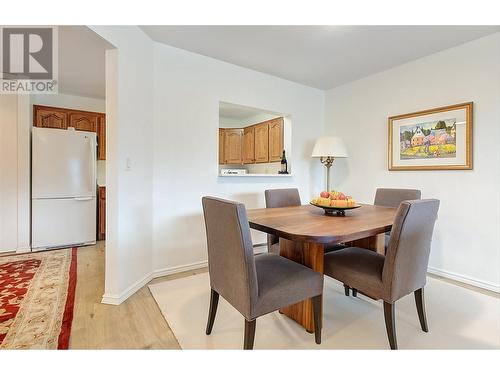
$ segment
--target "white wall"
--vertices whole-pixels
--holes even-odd
[[[163,273],[179,270],[183,266],[197,264],[207,259],[205,231],[200,198],[205,195],[212,195],[244,202],[248,208],[264,207],[264,190],[268,188],[287,187],[298,187],[304,202],[318,191],[321,181],[321,165],[310,157],[314,141],[323,132],[324,92],[165,45],[155,43],[154,106],[154,179],[153,212],[154,250],[153,261],[154,269]],[[219,101],[242,105],[290,115],[292,123],[293,177],[217,177],[218,154]]]
[[[139,288],[151,277],[152,265],[152,246],[153,137],[153,43],[137,26],[91,26],[92,29],[117,48],[106,52],[106,93],[107,139],[106,214],[107,218],[106,243],[105,292],[102,302],[115,304],[120,303]]]
[[[17,95],[0,95],[0,198],[0,251],[12,251],[17,249]]]
[[[499,179],[500,103],[500,32],[493,35],[456,47],[328,91],[326,98],[326,133],[342,137],[348,150],[349,158],[335,161],[333,168],[333,185],[363,202],[372,202],[376,187],[408,187],[421,189],[423,196],[441,199],[441,206],[434,236],[429,270],[498,291],[500,282],[500,226],[499,199],[500,183]],[[474,101],[473,137],[473,156],[474,170],[468,171],[387,171],[387,118],[390,116],[469,101]]]
[[[0,252],[11,251],[23,252],[30,250],[30,150],[29,144],[30,140],[29,125],[29,97],[25,95],[0,95]]]

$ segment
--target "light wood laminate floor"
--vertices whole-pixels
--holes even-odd
[[[180,349],[180,346],[160,311],[147,286],[142,288],[119,306],[100,304],[104,290],[104,255],[105,249],[104,242],[102,241],[93,246],[82,247],[78,249],[77,285],[76,289],[74,313],[70,343],[70,349]],[[187,276],[208,271],[203,269],[155,279],[151,283]]]

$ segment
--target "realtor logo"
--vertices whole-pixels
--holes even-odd
[[[17,93],[21,92],[28,93],[56,93],[56,88],[57,58],[56,54],[57,44],[57,29],[52,27],[1,27],[1,56],[0,60],[1,64],[1,83],[0,92],[5,93]]]

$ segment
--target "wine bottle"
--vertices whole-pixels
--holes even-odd
[[[288,174],[287,161],[285,154],[285,150],[283,150],[283,152],[281,160],[281,169],[279,173],[280,174]]]

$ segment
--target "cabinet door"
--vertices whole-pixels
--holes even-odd
[[[243,164],[250,164],[255,163],[255,129],[252,125],[252,127],[248,127],[244,129],[243,142]]]
[[[69,127],[73,127],[77,130],[84,131],[97,132],[97,128],[99,120],[100,115],[96,113],[74,112],[69,112]]]
[[[255,125],[255,163],[265,163],[269,162],[269,129],[268,122],[266,122],[261,124]]]
[[[224,133],[225,141],[225,147],[224,151],[225,161],[226,164],[242,164],[242,139],[243,129],[226,129]]]
[[[103,114],[99,116],[97,130],[97,144],[98,142],[97,156],[98,160],[105,160],[106,158],[106,124],[105,115]]]
[[[68,126],[68,122],[67,113],[63,110],[47,107],[47,108],[36,106],[33,106],[34,110],[34,126],[51,128],[66,129]]]
[[[219,135],[218,148],[218,152],[219,164],[225,164],[225,157],[224,153],[225,145],[225,130],[223,129],[219,129]]]
[[[105,187],[99,187],[98,190],[98,234],[97,236],[98,240],[103,240],[105,239],[106,217],[106,192]]]
[[[269,121],[269,162],[278,162],[281,160],[282,154],[284,148],[283,123],[283,118],[277,118]]]

